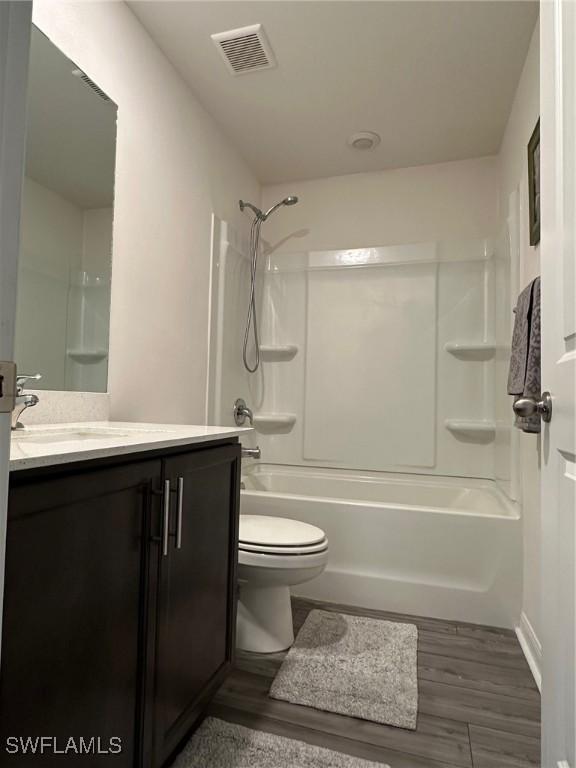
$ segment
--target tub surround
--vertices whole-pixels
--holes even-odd
[[[12,434],[10,458],[10,472],[15,471],[144,452],[198,444],[238,436],[243,433],[252,432],[251,428],[240,428],[163,424],[149,424],[126,422],[95,421],[91,422],[65,423],[30,427]]]
[[[245,297],[249,295],[249,266],[240,237],[229,224],[215,230],[214,249],[212,350],[211,377],[214,391],[208,407],[208,421],[229,424],[231,403],[240,395],[253,410],[258,442],[267,461],[275,464],[342,468],[346,470],[399,472],[494,479],[495,416],[493,384],[494,354],[494,248],[490,238],[451,239],[335,250],[271,251],[260,277],[262,368],[252,379],[238,366],[238,351],[242,344]],[[356,404],[345,431],[334,414],[342,411],[343,403]],[[338,387],[326,387],[326,381],[338,381]],[[395,435],[393,440],[382,440],[382,434]]]

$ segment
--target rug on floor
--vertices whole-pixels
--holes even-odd
[[[389,766],[311,745],[303,742],[248,728],[214,718],[207,718],[185,747],[172,768],[390,768]]]
[[[270,690],[271,697],[293,703],[412,730],[416,728],[418,699],[417,678],[417,627],[412,625],[318,610],[313,610],[309,614],[296,639],[279,670]]]

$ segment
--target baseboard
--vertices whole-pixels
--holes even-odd
[[[542,655],[542,646],[526,614],[522,612],[519,625],[515,630],[521,647],[539,690],[541,692],[542,677],[541,673]]]

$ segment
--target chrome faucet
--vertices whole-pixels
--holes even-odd
[[[29,375],[22,374],[17,376],[16,383],[16,388],[15,407],[12,413],[11,429],[14,430],[24,429],[24,425],[18,420],[25,410],[30,407],[36,406],[40,400],[36,394],[24,392],[24,385],[27,381],[32,380],[38,381],[42,378],[41,374]]]
[[[243,398],[239,398],[234,402],[233,413],[234,419],[236,426],[243,426],[247,417],[251,425],[253,424],[253,412],[247,405]]]

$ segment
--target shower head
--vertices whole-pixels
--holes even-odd
[[[264,221],[275,211],[282,206],[290,206],[295,205],[298,201],[298,196],[289,196],[274,205],[263,214],[263,219]]]
[[[282,206],[291,206],[298,203],[298,196],[289,196],[284,199],[270,208],[264,213],[258,208],[251,203],[240,200],[239,205],[241,212],[246,208],[251,209],[257,218],[264,222],[276,209]]]

